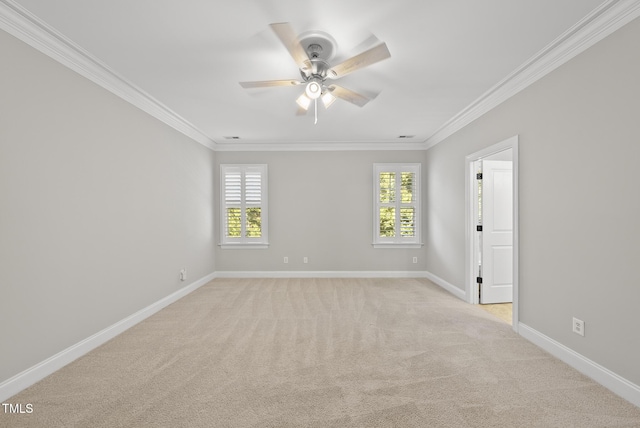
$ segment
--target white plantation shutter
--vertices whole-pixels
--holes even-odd
[[[239,206],[242,200],[242,172],[237,168],[230,168],[224,175],[224,183],[225,203],[231,205],[235,204]]]
[[[420,164],[374,164],[374,221],[373,242],[375,247],[421,247],[420,226]]]
[[[245,174],[245,200],[248,205],[260,205],[262,200],[262,176],[260,172],[247,171]]]
[[[223,237],[237,237],[241,236],[241,222],[242,200],[242,173],[240,168],[231,167],[223,174],[224,192],[224,207],[222,216],[224,223]]]
[[[268,243],[267,238],[267,199],[266,195],[267,175],[267,165],[221,165],[221,218],[222,222],[221,233],[221,246],[225,247],[242,246],[242,247],[253,246],[257,248],[265,248]]]

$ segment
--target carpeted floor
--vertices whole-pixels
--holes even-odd
[[[1,427],[457,427],[640,427],[640,410],[515,334],[510,326],[479,308],[460,301],[425,279],[216,279],[11,399],[9,403],[32,403],[33,414],[0,415]]]

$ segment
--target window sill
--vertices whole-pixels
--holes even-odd
[[[420,248],[425,244],[421,243],[374,243],[371,245],[375,248],[390,248],[411,249],[418,249]]]
[[[268,249],[269,245],[268,243],[260,243],[262,244],[254,243],[228,243],[224,244],[218,244],[221,249],[238,249],[242,250],[249,249]]]

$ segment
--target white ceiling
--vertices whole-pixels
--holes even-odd
[[[537,54],[600,5],[602,0],[332,0],[317,1],[289,0],[172,0],[14,0],[19,4],[105,64],[113,71],[166,106],[216,143],[258,146],[270,143],[401,143],[400,135],[412,135],[415,142],[425,142],[448,121]],[[269,27],[273,22],[290,22],[296,31],[320,30],[331,34],[338,44],[335,63],[371,46],[372,36],[387,43],[392,58],[347,75],[335,83],[365,94],[379,94],[373,101],[361,108],[340,99],[329,109],[319,108],[317,126],[313,122],[313,113],[297,117],[295,100],[302,90],[301,86],[243,90],[238,81],[281,79],[299,79],[300,75],[294,61]],[[239,136],[239,140],[227,140],[228,136]]]

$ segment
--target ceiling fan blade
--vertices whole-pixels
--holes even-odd
[[[367,104],[370,100],[369,98],[353,91],[337,85],[332,85],[328,88],[334,96],[338,98],[342,99],[356,105],[362,107]]]
[[[311,68],[311,63],[305,50],[299,42],[295,32],[289,23],[273,23],[269,25],[289,52],[296,63],[304,72]]]
[[[383,60],[389,58],[391,55],[385,43],[380,44],[333,67],[328,72],[327,77],[334,78],[339,78],[355,71]]]
[[[301,84],[302,82],[295,80],[272,80],[268,81],[260,81],[238,82],[244,88],[259,88],[267,87],[290,86],[295,86]]]

